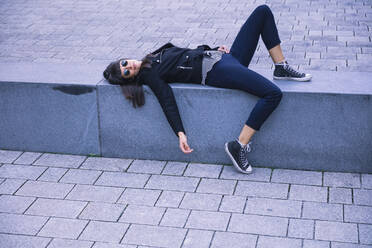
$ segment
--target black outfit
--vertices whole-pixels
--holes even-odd
[[[163,110],[170,125],[177,137],[180,131],[186,133],[183,126],[175,99],[173,92],[168,83],[176,82],[200,84],[202,79],[201,70],[203,55],[205,50],[217,50],[218,47],[212,49],[207,45],[200,45],[195,49],[183,48],[177,47],[170,43],[168,43],[151,53],[157,56],[150,58],[152,61],[151,68],[142,68],[139,74],[139,80],[144,84],[148,85],[154,93],[158,100]]]
[[[267,79],[255,72],[247,68],[256,48],[260,34],[268,50],[281,43],[280,41],[272,12],[267,5],[261,5],[255,9],[242,27],[233,44],[230,53],[222,55],[222,59],[215,63],[211,70],[207,73],[206,84],[212,86],[225,88],[240,89],[257,96],[261,98],[257,103],[250,114],[246,124],[256,130],[259,130],[261,126],[278,105],[282,96],[281,90],[274,84]],[[206,45],[202,45],[195,49],[181,48],[173,46],[170,42],[152,53],[158,55],[153,59],[152,68],[145,68],[141,69],[140,74],[142,82],[150,87],[158,99],[171,126],[176,135],[180,131],[185,132],[182,123],[172,90],[168,84],[173,82],[192,83],[200,84],[202,79],[201,71],[203,55],[205,50],[217,50],[218,47],[212,49]]]

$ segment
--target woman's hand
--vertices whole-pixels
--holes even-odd
[[[181,150],[186,154],[190,153],[194,150],[192,148],[191,150],[187,142],[187,138],[185,134],[182,132],[178,132],[179,140],[179,145]]]
[[[223,45],[219,47],[218,50],[219,51],[226,52],[224,53],[229,53],[230,51],[227,46]]]

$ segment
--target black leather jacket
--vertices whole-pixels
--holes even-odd
[[[177,82],[182,83],[193,83],[200,84],[202,79],[201,70],[202,72],[202,61],[204,50],[217,50],[218,47],[212,49],[207,45],[200,45],[195,49],[183,48],[177,47],[170,43],[168,43],[151,53],[156,56],[152,58],[152,68],[142,68],[139,74],[140,82],[149,86],[157,98],[170,125],[177,137],[178,137],[178,132],[185,132],[179,112],[172,89],[168,84]]]
[[[157,54],[156,59],[153,60],[153,65],[158,67],[159,74],[161,78],[165,81],[170,83],[174,82],[189,83],[196,83],[200,84],[202,79],[202,61],[203,55],[205,50],[217,50],[218,47],[212,49],[207,45],[199,45],[196,49],[184,48],[177,47],[170,43],[168,43],[163,46],[152,53],[153,54]]]

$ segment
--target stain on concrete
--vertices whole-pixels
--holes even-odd
[[[69,86],[59,86],[53,87],[53,90],[57,90],[67,94],[74,95],[79,95],[89,93],[95,90],[95,88],[94,87],[82,86],[78,86],[73,85]]]

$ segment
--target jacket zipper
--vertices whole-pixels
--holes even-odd
[[[163,52],[167,49],[163,49],[160,53],[159,63],[161,63],[162,57]]]
[[[184,69],[192,69],[192,67],[178,66],[177,67],[177,68]]]

